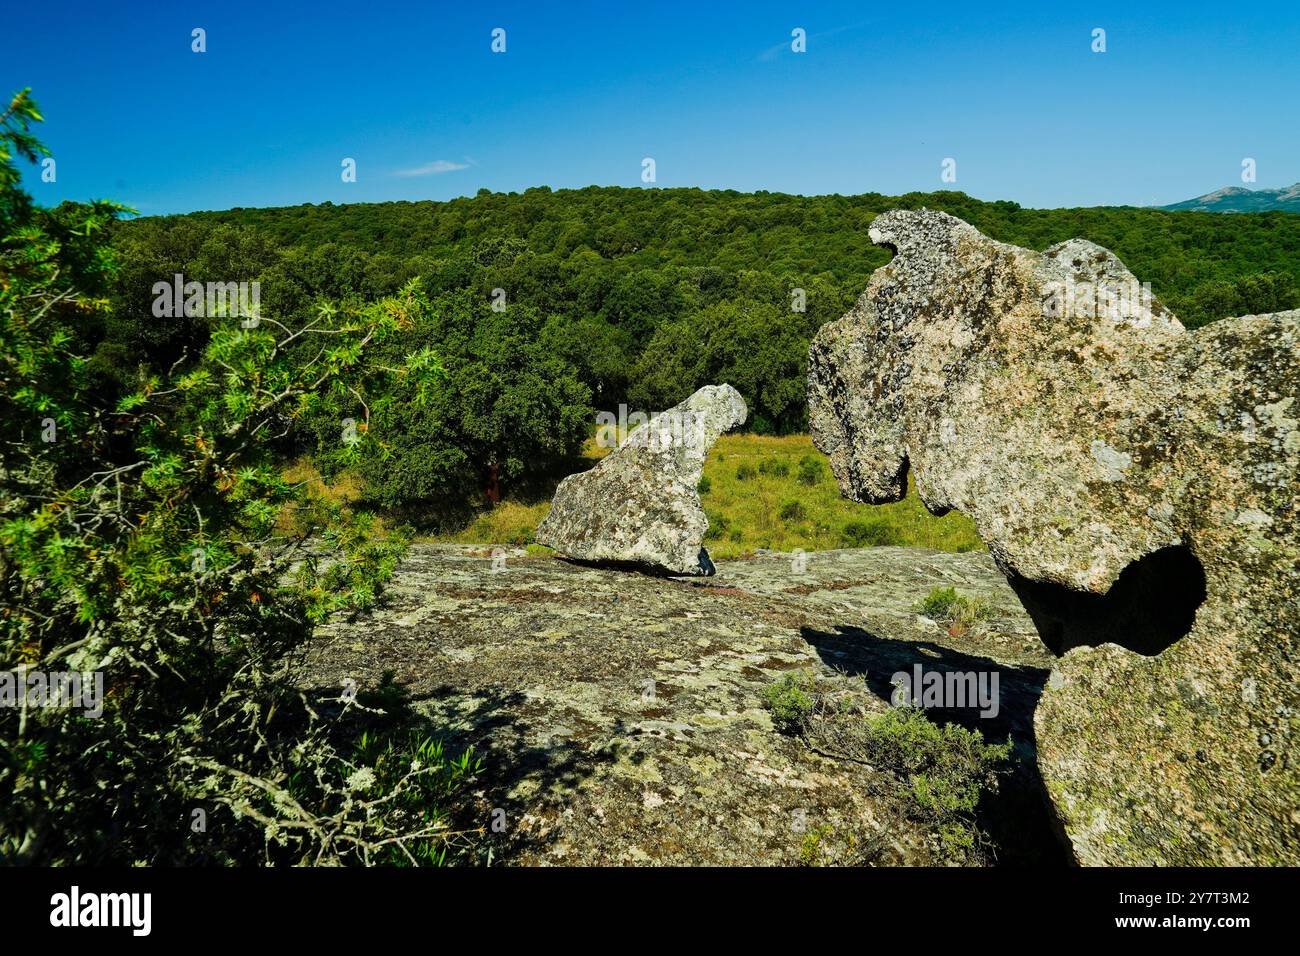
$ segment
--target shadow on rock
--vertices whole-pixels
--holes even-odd
[[[473,710],[458,710],[450,720],[443,710],[445,702],[467,700],[464,690],[444,684],[427,693],[411,696],[412,703],[431,715],[439,727],[439,734],[453,754],[472,746],[484,764],[476,788],[494,859],[507,863],[519,855],[538,856],[563,832],[558,820],[568,803],[565,796],[574,792],[582,782],[616,757],[611,751],[589,749],[581,739],[558,734],[538,741],[539,727],[528,719],[530,700],[523,692],[475,688],[472,694]],[[493,830],[493,822],[504,823],[504,833]],[[533,822],[521,827],[525,815]]]
[[[804,626],[800,633],[829,667],[847,675],[861,678],[870,692],[889,703],[895,692],[894,675],[902,672],[912,676],[919,664],[923,673],[997,675],[997,713],[982,717],[980,706],[927,706],[926,717],[939,724],[954,723],[983,734],[986,739],[1000,741],[1010,736],[1014,743],[1010,771],[1001,783],[998,793],[984,799],[976,814],[977,822],[995,843],[998,862],[1003,865],[1068,865],[1072,858],[1061,839],[1037,765],[1033,721],[1034,711],[1050,672],[1043,668],[1010,666],[990,658],[959,652],[934,642],[899,640],[881,637],[860,627],[840,625],[828,632]]]

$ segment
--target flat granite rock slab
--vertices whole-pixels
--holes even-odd
[[[362,689],[378,685],[387,671],[459,745],[473,744],[485,759],[481,805],[505,810],[508,827],[500,855],[506,862],[565,864],[781,864],[797,862],[806,831],[830,824],[832,855],[838,838],[878,844],[877,862],[925,862],[927,850],[865,766],[825,758],[774,730],[761,698],[763,689],[789,671],[812,670],[820,689],[880,711],[887,706],[892,673],[913,666],[998,669],[1002,676],[1002,714],[990,724],[995,736],[1012,733],[1032,750],[1032,709],[1051,662],[1040,643],[1023,640],[1032,628],[988,556],[885,548],[809,554],[807,574],[792,574],[787,554],[721,563],[709,583],[631,574],[513,551],[495,562],[492,548],[417,544],[400,568],[380,608],[352,622],[322,626],[308,646],[308,685],[326,689],[354,679]],[[1008,614],[983,631],[956,639],[909,609],[932,589],[950,585],[987,596]]]

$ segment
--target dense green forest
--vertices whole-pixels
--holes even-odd
[[[283,245],[312,250],[333,245],[336,255],[352,249],[377,258],[356,259],[342,276],[393,274],[402,268],[467,284],[453,262],[498,268],[523,260],[507,278],[546,276],[561,280],[574,271],[590,274],[587,282],[561,282],[550,300],[534,300],[539,307],[593,307],[613,323],[628,322],[626,296],[634,273],[650,270],[679,282],[694,279],[703,292],[743,292],[735,278],[748,271],[788,279],[820,278],[854,297],[889,254],[870,243],[866,230],[873,217],[892,208],[938,208],[964,219],[998,240],[1037,249],[1071,238],[1086,238],[1112,250],[1192,327],[1235,313],[1223,309],[1273,309],[1272,295],[1295,297],[1300,275],[1300,219],[1279,211],[1225,221],[1212,215],[1126,207],[1029,210],[1009,201],[986,202],[955,192],[803,197],[776,193],[603,187],[555,191],[541,186],[521,193],[488,193],[450,201],[239,209],[184,217],[201,223],[249,226]],[[683,304],[669,298],[655,320],[680,318]],[[1243,279],[1271,274],[1279,288],[1258,281],[1235,288]],[[675,274],[671,267],[707,269],[703,274]]]
[[[419,406],[392,394],[368,396],[356,405],[368,428],[378,429],[383,457],[360,462],[377,500],[391,506],[510,483],[575,453],[596,409],[656,410],[676,403],[701,385],[727,380],[746,396],[754,432],[786,434],[806,428],[805,367],[808,342],[822,324],[842,315],[889,253],[869,242],[868,224],[888,208],[926,206],[952,212],[997,239],[1038,249],[1071,237],[1085,237],[1115,251],[1191,327],[1234,314],[1275,311],[1300,305],[1300,216],[1283,213],[1228,217],[1133,208],[1029,210],[1010,202],[983,202],[955,192],[819,197],[690,189],[590,188],[557,192],[541,186],[521,193],[489,193],[448,201],[240,209],[119,222],[112,232],[121,267],[96,365],[103,376],[126,386],[144,365],[155,372],[204,346],[211,320],[154,318],[152,284],[176,273],[201,281],[260,280],[262,313],[288,323],[306,321],[325,301],[353,306],[413,289],[410,319],[386,347],[394,357],[417,348],[438,349],[447,386]],[[337,421],[304,422],[295,439],[327,468],[356,460],[337,440]]]

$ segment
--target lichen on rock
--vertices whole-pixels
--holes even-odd
[[[1075,239],[1040,253],[991,240],[963,221],[939,212],[898,210],[876,218],[870,236],[897,254],[875,273],[851,312],[820,330],[809,352],[810,427],[848,498],[873,503],[900,499],[911,469],[922,501],[936,514],[955,508],[969,514],[1052,650],[1062,655],[1036,714],[1040,769],[1079,861],[1100,864],[1300,863],[1300,777],[1296,637],[1300,630],[1300,396],[1300,312],[1226,319],[1191,333],[1106,249]]]
[[[1012,738],[1022,751],[983,820],[1002,862],[1059,863],[1032,757],[1032,713],[1051,661],[1003,578],[984,552],[949,554],[895,546],[817,553],[796,573],[789,554],[765,552],[744,560],[719,561],[716,577],[708,579],[645,575],[484,546],[414,544],[378,605],[355,620],[334,619],[318,628],[306,651],[303,687],[401,687],[454,754],[471,745],[484,762],[472,816],[485,823],[504,812],[505,832],[489,832],[495,859],[510,865],[798,865],[810,834],[824,833],[817,855],[827,864],[941,865],[953,862],[931,820],[915,818],[911,789],[873,767],[819,753],[801,739],[775,731],[764,691],[788,674],[807,674],[844,720],[878,717],[890,708],[892,673],[915,669],[1000,674],[1000,710],[990,719],[970,709],[959,715],[994,742]],[[954,586],[986,601],[999,612],[978,635],[949,635],[911,610],[933,588]]]

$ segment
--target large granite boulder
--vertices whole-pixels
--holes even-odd
[[[703,387],[683,402],[632,431],[618,448],[589,471],[564,478],[557,489],[550,512],[538,528],[536,540],[575,560],[627,564],[658,572],[683,575],[711,574],[714,568],[702,543],[708,524],[697,490],[706,456],[719,435],[743,423],[748,413],[742,396],[728,384]]]
[[[1087,864],[1300,864],[1300,709],[1296,639],[1300,625],[1300,312],[1226,319],[1192,332],[1143,290],[1115,256],[1091,243],[1075,239],[1039,253],[993,241],[959,219],[931,211],[892,211],[872,222],[871,238],[895,251],[848,314],[820,330],[810,351],[810,426],[848,498],[870,503],[898,500],[905,492],[909,467],[923,502],[936,514],[956,508],[970,515],[1058,661],[1035,716],[1040,770],[1077,858]]]

